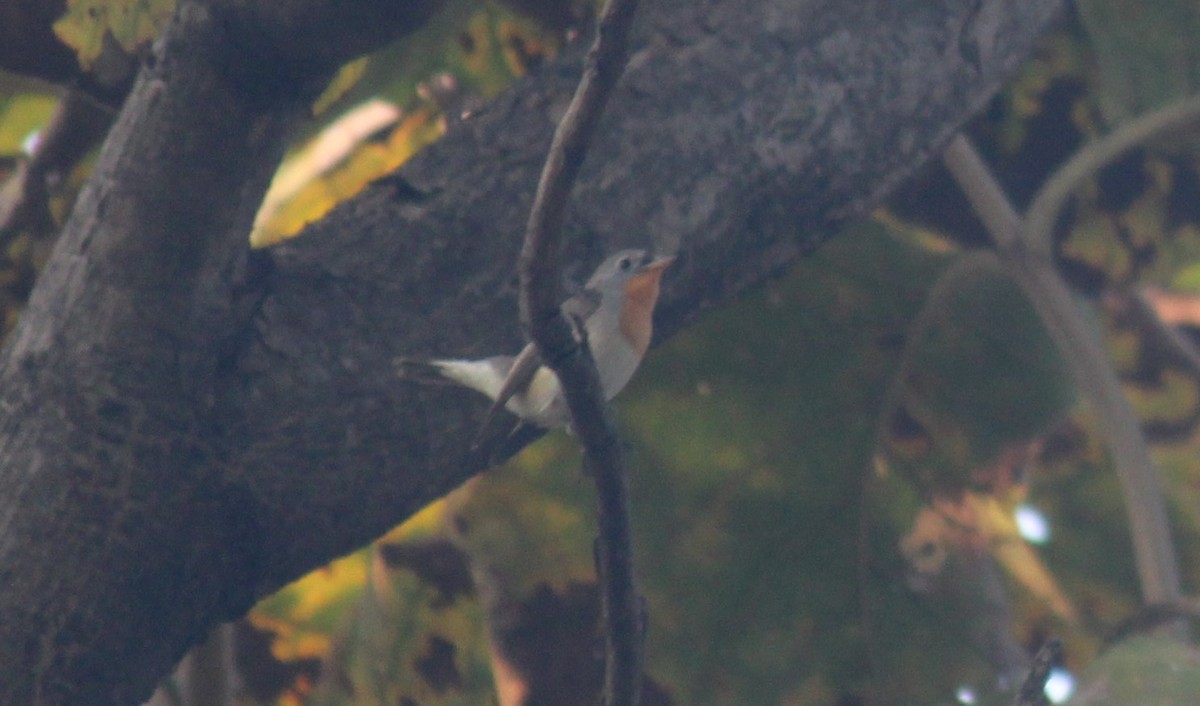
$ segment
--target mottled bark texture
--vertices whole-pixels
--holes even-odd
[[[312,29],[348,13],[377,12],[374,21],[337,23],[340,45],[360,51],[413,18],[387,16],[391,2],[259,4],[231,1],[181,5],[181,12],[138,80],[0,364],[0,704],[133,704],[143,698],[188,646],[274,588],[369,540],[479,470],[462,463],[485,403],[477,394],[399,380],[392,369],[395,355],[471,355],[518,349],[515,263],[527,210],[553,126],[574,87],[580,63],[577,50],[514,87],[389,179],[382,180],[286,245],[248,256],[245,234],[290,126],[339,56]],[[567,214],[569,257],[581,275],[620,244],[680,248],[681,258],[668,274],[658,321],[665,334],[787,264],[847,217],[862,212],[933,153],[1010,75],[1059,8],[1056,0],[866,0],[855,4],[832,0],[647,0],[639,16],[631,63],[609,106]],[[309,9],[284,18],[286,4]]]

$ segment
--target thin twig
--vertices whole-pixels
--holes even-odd
[[[1029,247],[1025,220],[1021,218],[994,177],[977,155],[972,144],[960,134],[950,142],[945,160],[955,180],[973,204],[989,204],[990,215],[984,214],[985,225],[992,230],[998,253],[1010,276],[1021,286],[1061,352],[1078,389],[1093,404],[1116,467],[1131,528],[1131,538],[1145,602],[1172,602],[1180,596],[1180,579],[1176,553],[1167,520],[1166,503],[1140,422],[1127,401],[1103,343],[1085,318],[1069,287],[1055,269],[1048,253]]]
[[[1045,643],[1035,656],[1027,676],[1020,688],[1013,706],[1049,706],[1050,702],[1045,692],[1046,683],[1053,669],[1061,664],[1063,655],[1062,644],[1056,639],[1051,639]]]
[[[1020,247],[1022,225],[1020,216],[1010,202],[1005,192],[999,186],[980,182],[984,175],[990,175],[990,171],[966,136],[960,133],[952,138],[942,156],[944,164],[993,239],[998,250],[1007,250]]]
[[[596,484],[599,532],[599,577],[606,630],[606,662],[604,694],[605,706],[636,706],[641,687],[641,607],[634,583],[627,472],[615,425],[604,399],[596,368],[585,342],[579,346],[559,308],[563,296],[560,290],[562,223],[569,196],[604,106],[623,71],[627,58],[627,39],[637,0],[607,0],[599,19],[596,39],[589,53],[582,78],[555,135],[538,185],[519,262],[521,319],[530,339],[536,344],[544,361],[558,376],[571,414],[572,424],[585,449],[586,463]]]

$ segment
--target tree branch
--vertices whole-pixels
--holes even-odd
[[[269,591],[318,562],[360,545],[476,472],[466,454],[477,432],[481,400],[468,393],[398,380],[392,362],[395,357],[479,357],[522,347],[512,271],[530,203],[556,119],[578,82],[580,59],[577,51],[516,86],[407,164],[395,177],[380,181],[290,242],[266,252],[255,318],[221,398],[229,416],[234,478],[260,501],[267,527],[259,591]],[[820,3],[801,21],[790,0],[763,0],[763,15],[715,0],[706,5],[659,0],[642,6],[629,67],[605,116],[608,128],[597,137],[565,216],[569,262],[595,262],[616,249],[675,239],[683,249],[656,312],[656,336],[668,335],[711,307],[760,281],[827,237],[840,219],[865,211],[931,154],[991,95],[1060,6],[1055,0],[1017,6],[998,0],[967,17],[965,7],[928,15],[919,1],[872,3],[849,12],[838,2]],[[976,41],[986,50],[965,58],[952,51]],[[765,23],[764,16],[797,20]]]
[[[596,366],[585,340],[577,345],[570,324],[560,310],[562,295],[560,290],[562,222],[570,194],[607,101],[622,74],[627,58],[627,38],[637,5],[637,0],[607,0],[599,18],[596,41],[589,53],[583,75],[564,116],[556,130],[536,192],[520,257],[521,320],[544,361],[558,376],[571,414],[572,425],[585,449],[585,462],[595,482],[600,535],[598,542],[598,575],[605,628],[606,661],[603,697],[605,706],[636,706],[642,681],[640,603],[635,585],[626,464],[616,426],[604,397]]]
[[[263,44],[249,57],[234,38],[249,31],[214,16],[207,6],[184,0],[130,94],[0,360],[0,403],[5,411],[0,442],[0,631],[0,704],[126,704],[143,701],[157,680],[215,623],[243,612],[254,599],[253,587],[229,579],[257,568],[257,514],[251,496],[225,482],[226,454],[216,415],[216,382],[251,314],[241,296],[247,275],[247,237],[253,217],[294,125],[306,117],[313,96],[292,87],[286,98],[234,80],[240,62],[259,59]],[[315,64],[301,83],[316,90],[338,66]]]

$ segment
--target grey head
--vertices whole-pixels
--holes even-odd
[[[605,259],[597,268],[586,284],[587,289],[602,291],[609,290],[618,290],[632,277],[640,272],[651,260],[649,253],[641,249],[626,249],[617,252]]]

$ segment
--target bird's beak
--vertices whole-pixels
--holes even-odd
[[[626,286],[641,289],[653,290],[653,298],[657,298],[657,288],[663,272],[675,259],[675,255],[657,258],[639,268],[635,274],[630,278]]]
[[[644,265],[640,268],[638,274],[649,272],[660,272],[664,270],[674,262],[676,258],[674,255],[669,256],[659,257]]]

